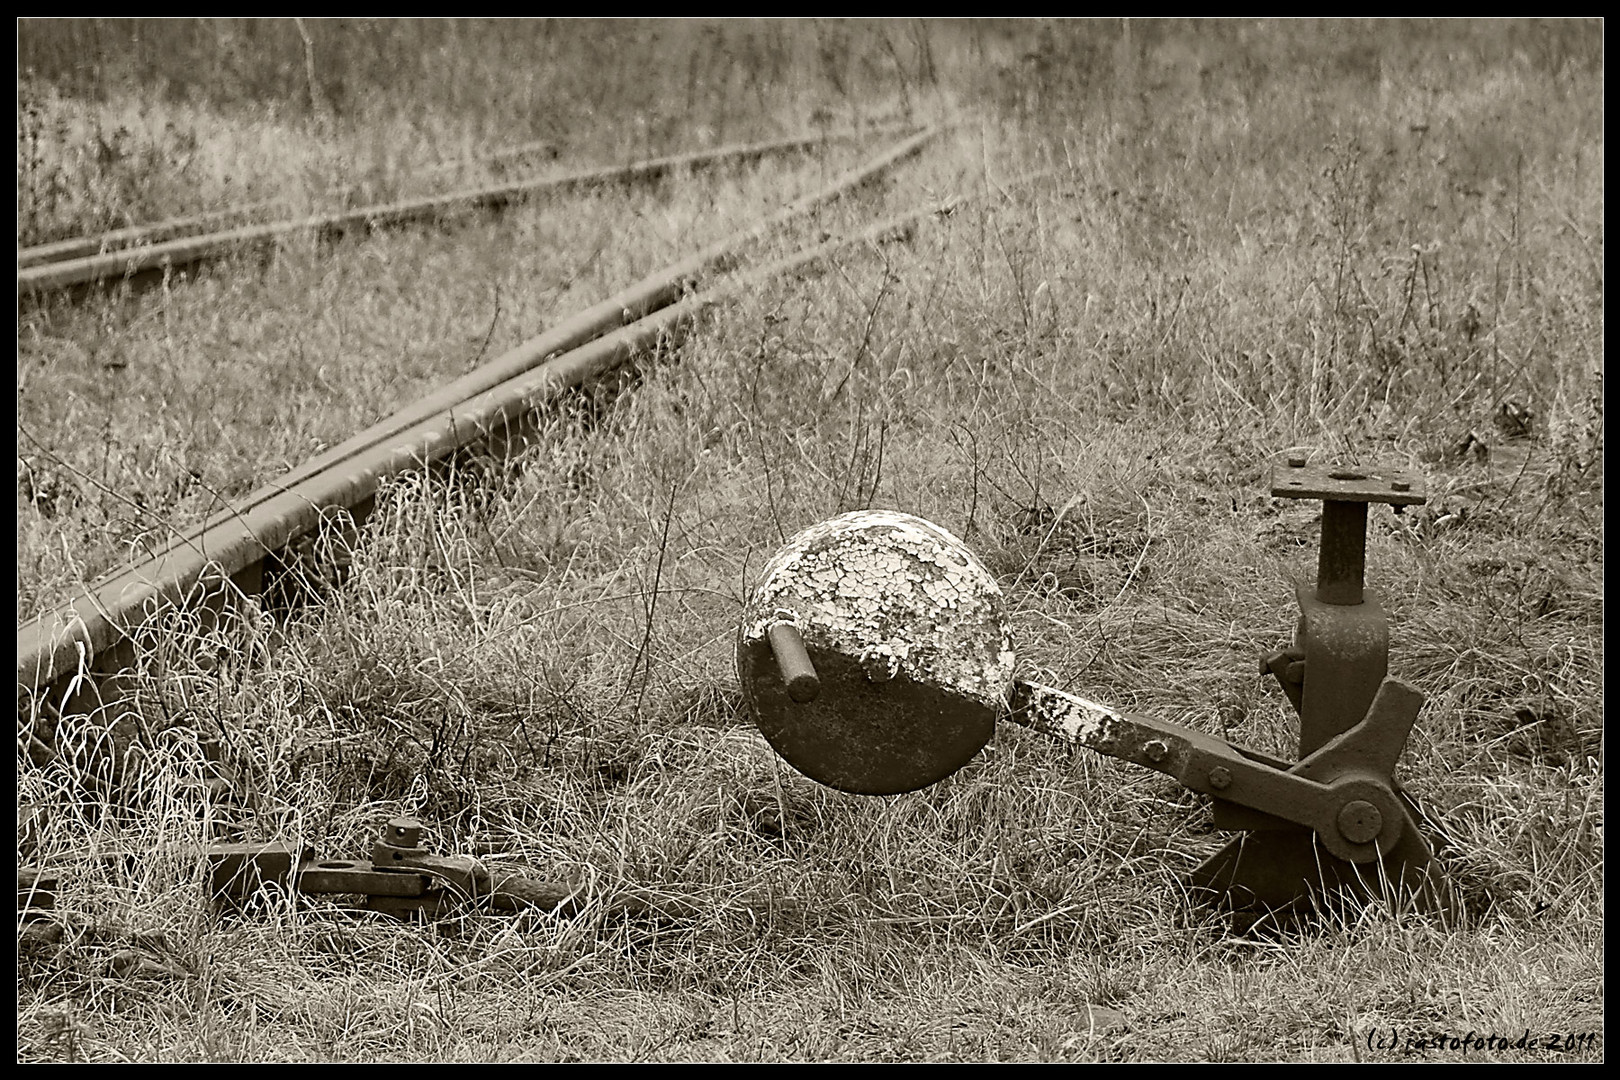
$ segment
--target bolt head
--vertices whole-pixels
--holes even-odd
[[[1231,772],[1224,766],[1216,766],[1209,772],[1209,782],[1211,786],[1219,790],[1223,790],[1229,787],[1232,781]]]
[[[1337,822],[1340,832],[1346,840],[1356,844],[1363,844],[1371,842],[1376,839],[1383,826],[1381,813],[1372,803],[1361,800],[1353,800],[1342,807],[1337,818]]]
[[[1399,479],[1391,481],[1391,486],[1392,490],[1399,492],[1409,491],[1411,487],[1410,481]]]
[[[1296,455],[1290,455],[1287,460],[1289,467],[1294,468],[1304,468],[1308,460],[1304,456]]]
[[[1144,752],[1149,759],[1154,762],[1162,762],[1168,754],[1168,747],[1162,740],[1154,739],[1147,742],[1144,746]]]
[[[418,846],[422,832],[422,827],[416,819],[406,818],[396,818],[388,821],[385,828],[385,842],[393,847],[413,848]]]

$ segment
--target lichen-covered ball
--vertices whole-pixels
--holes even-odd
[[[769,562],[746,607],[737,650],[739,679],[757,725],[780,755],[803,774],[832,787],[859,794],[893,794],[925,787],[964,766],[987,742],[1011,685],[1014,661],[1004,599],[994,578],[953,534],[921,518],[893,512],[869,511],[844,514],[800,532]],[[796,629],[820,686],[812,701],[794,700],[771,641],[771,630],[783,622]]]

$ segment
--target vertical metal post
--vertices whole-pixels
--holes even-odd
[[[1306,682],[1302,693],[1300,757],[1305,757],[1361,720],[1387,672],[1388,630],[1384,612],[1376,597],[1367,595],[1364,588],[1367,511],[1367,502],[1324,499],[1317,583],[1311,602],[1299,591],[1304,632]]]
[[[1303,456],[1293,455],[1272,473],[1271,494],[1277,498],[1322,500],[1322,519],[1316,587],[1301,582],[1296,594],[1300,605],[1304,679],[1297,705],[1301,718],[1300,758],[1307,756],[1363,719],[1387,673],[1388,626],[1377,592],[1364,587],[1369,502],[1399,506],[1421,504],[1426,499],[1420,478],[1398,470],[1309,465]]]
[[[1323,508],[1316,597],[1324,603],[1343,606],[1356,605],[1363,602],[1367,514],[1367,503],[1328,499],[1323,502]]]

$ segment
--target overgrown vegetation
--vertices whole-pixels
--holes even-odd
[[[20,24],[19,233],[37,240],[296,188],[302,196],[496,143],[555,138],[563,165],[900,115],[958,122],[951,138],[889,184],[816,223],[831,231],[949,194],[973,197],[905,243],[867,248],[718,310],[675,352],[647,358],[622,385],[549,412],[518,468],[395,484],[360,534],[330,602],[278,625],[256,606],[139,659],[128,708],[59,725],[54,760],[19,749],[19,858],[60,873],[56,941],[19,936],[19,1036],[23,1060],[1355,1060],[1419,1056],[1369,1044],[1367,1034],[1600,1035],[1574,1052],[1473,1053],[1496,1060],[1602,1057],[1602,26],[1591,23],[362,23],[284,21]],[[1023,674],[1291,757],[1296,723],[1280,692],[1253,672],[1293,625],[1292,579],[1314,569],[1312,508],[1265,497],[1263,468],[1284,451],[1420,468],[1431,502],[1400,517],[1375,510],[1367,562],[1392,618],[1392,671],[1429,697],[1400,774],[1450,844],[1444,858],[1468,905],[1460,927],[1375,909],[1271,936],[1236,935],[1182,897],[1180,877],[1219,843],[1202,801],[1165,778],[1004,728],[977,762],[931,790],[863,800],[817,787],[777,761],[743,715],[730,664],[736,614],[751,578],[787,534],[845,509],[888,506],[939,521],[978,551],[1009,592]],[[24,307],[18,326],[20,615],[452,375],[823,179],[840,161],[800,159],[653,189],[528,206],[452,234],[394,233],[214,268],[148,293]],[[336,858],[364,857],[383,819],[419,815],[437,848],[585,887],[576,916],[469,916],[439,929],[354,919],[303,898],[240,920],[206,904],[201,850],[215,838],[299,839]],[[628,915],[613,900],[632,892],[654,903]]]

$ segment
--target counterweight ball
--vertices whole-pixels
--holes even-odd
[[[852,793],[882,795],[915,790],[936,782],[966,764],[989,739],[1012,682],[1014,659],[1004,599],[994,578],[953,534],[923,519],[893,512],[867,511],[842,515],[800,532],[770,561],[745,610],[737,648],[738,676],[755,722],[776,751],[797,770],[824,784]]]

